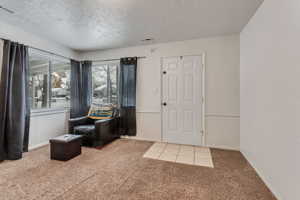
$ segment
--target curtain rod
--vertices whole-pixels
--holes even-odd
[[[29,48],[40,51],[46,53],[60,57],[70,60],[74,60],[75,59],[71,58],[58,54],[45,50],[30,46],[27,47]]]
[[[24,46],[27,46],[29,48],[40,51],[46,53],[57,56],[67,59],[72,60],[73,60],[75,59],[71,58],[58,54],[54,53],[50,51],[45,50],[38,48],[27,45]],[[119,58],[117,59],[113,59],[97,60],[92,60],[92,62],[99,62],[112,61],[116,61],[121,59]],[[139,59],[143,59],[147,57],[144,56],[142,57],[136,57]],[[0,38],[2,40],[10,40],[8,39],[4,38]]]
[[[113,59],[109,59],[97,60],[91,60],[94,62],[104,62],[113,61],[117,61],[121,59],[122,58],[117,58]],[[145,56],[141,56],[143,57],[137,57],[137,59],[144,59],[148,57]]]
[[[26,45],[24,46],[27,46],[29,48],[40,51],[46,53],[57,56],[67,59],[71,59],[69,60],[73,59],[59,54],[54,53],[50,51],[44,50],[39,48],[33,47],[29,45],[24,44]],[[2,40],[10,40],[5,38],[4,38],[0,38]]]

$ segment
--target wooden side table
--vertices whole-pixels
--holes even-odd
[[[51,159],[56,160],[62,161],[66,161],[71,159],[81,154],[81,140],[82,136],[78,135],[75,135],[67,134],[51,139],[50,140],[50,152]]]

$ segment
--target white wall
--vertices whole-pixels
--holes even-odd
[[[31,123],[29,140],[29,148],[31,149],[39,146],[48,142],[50,138],[59,135],[63,134],[66,132],[64,128],[66,124],[64,119],[66,118],[66,113],[51,113],[51,115],[43,116],[32,115],[31,119]],[[15,41],[31,46],[38,48],[56,53],[67,57],[76,58],[78,57],[78,54],[72,50],[59,44],[41,37],[25,31],[17,27],[8,24],[4,22],[0,21],[0,38],[11,39],[9,40]],[[0,51],[2,51],[1,42],[0,44]]]
[[[29,148],[32,149],[39,147],[48,143],[50,139],[63,134],[66,133],[67,127],[67,117],[69,113],[64,112],[66,111],[63,111],[59,112],[54,112],[35,114],[32,115],[30,120],[30,133]]]
[[[137,95],[138,127],[138,133],[137,138],[157,141],[161,141],[161,116],[160,112],[161,108],[160,90],[161,85],[160,64],[161,57],[171,56],[192,55],[199,55],[206,52],[206,108],[207,144],[210,146],[234,149],[239,149],[239,35],[232,35],[234,36],[219,37],[168,43],[108,50],[105,51],[91,52],[81,54],[82,59],[107,59],[124,57],[129,56],[146,56],[146,59],[140,59],[138,65],[138,88]]]
[[[78,56],[77,52],[74,51],[67,47],[61,45],[53,41],[46,39],[34,34],[25,31],[15,26],[13,26],[4,22],[0,20],[0,38],[8,39],[12,41],[15,41],[20,43],[38,48],[49,51],[68,57],[73,58],[77,58]]]
[[[300,147],[300,68],[300,53],[299,49],[300,39],[300,0],[265,0],[261,7],[241,34],[241,71],[240,75],[241,83],[241,150],[246,157],[256,169],[260,175],[279,200],[296,200],[300,199],[300,161],[299,157]]]

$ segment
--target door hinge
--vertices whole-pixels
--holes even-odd
[[[202,105],[205,101],[205,98],[203,97],[201,99],[202,101]]]
[[[204,130],[201,130],[201,134],[205,135],[204,134]]]

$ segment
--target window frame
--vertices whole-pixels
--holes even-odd
[[[62,107],[56,107],[52,108],[51,106],[52,94],[52,78],[53,66],[53,62],[56,61],[68,64],[70,65],[70,74],[71,72],[71,61],[67,59],[61,58],[57,56],[39,51],[34,49],[29,48],[29,58],[33,57],[38,57],[43,58],[48,62],[47,71],[47,107],[45,108],[34,108],[30,105],[30,111],[32,115],[42,115],[46,113],[48,114],[59,113],[67,111],[70,107],[70,102],[69,104]],[[28,79],[30,76],[30,69],[31,67],[29,63],[28,75]]]

